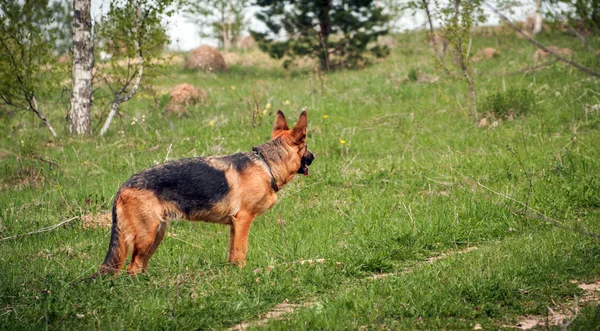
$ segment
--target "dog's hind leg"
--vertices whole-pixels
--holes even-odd
[[[161,220],[159,216],[162,212],[162,207],[158,199],[152,191],[140,190],[131,189],[122,192],[120,198],[122,199],[123,213],[127,220],[130,236],[128,242],[132,250],[132,257],[127,269],[128,274],[134,275],[145,270],[149,253],[155,251],[157,247],[153,247],[156,241],[157,235],[161,226]]]
[[[246,256],[248,249],[248,238],[251,224],[255,217],[256,216],[241,210],[234,218],[230,228],[229,253],[228,262],[236,264],[241,267],[245,265],[246,261]]]
[[[164,238],[166,232],[166,228],[167,226],[165,222],[161,222],[157,231],[156,234],[154,241],[147,254],[144,261],[143,260],[142,272],[147,272],[148,264],[149,261],[152,256]]]
[[[153,224],[148,224],[148,221],[141,221],[146,224],[143,229],[138,229],[137,234],[133,242],[133,249],[131,261],[127,268],[127,272],[131,275],[146,271],[147,263],[150,257],[150,253],[153,249],[154,244],[159,231],[159,225],[158,220]],[[153,250],[157,250],[155,246]]]

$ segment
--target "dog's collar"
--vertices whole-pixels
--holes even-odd
[[[258,147],[253,147],[252,149],[254,154],[264,163],[271,177],[271,187],[275,192],[279,192],[279,188],[276,182],[273,174],[271,168],[262,155],[260,149],[259,151]]]

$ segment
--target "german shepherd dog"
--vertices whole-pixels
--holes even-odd
[[[178,160],[153,167],[134,175],[118,189],[113,205],[112,214],[113,221],[109,248],[104,261],[97,275],[120,272],[129,251],[133,254],[126,271],[132,275],[147,271],[149,261],[164,237],[168,220],[177,218],[230,225],[230,232],[228,262],[241,266],[245,265],[250,227],[255,217],[268,211],[278,201],[277,192],[293,179],[296,173],[307,175],[314,156],[307,148],[306,140],[307,122],[307,112],[302,112],[294,128],[289,129],[283,112],[278,111],[275,119],[271,140],[252,149],[254,151],[223,156],[199,157]]]

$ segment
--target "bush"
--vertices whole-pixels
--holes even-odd
[[[536,102],[534,93],[527,89],[520,89],[512,88],[504,92],[500,92],[489,95],[483,103],[481,109],[485,112],[487,112],[498,118],[513,118],[530,112],[534,109]]]
[[[408,73],[408,75],[407,75],[410,81],[415,82],[417,81],[419,77],[419,73],[418,69],[414,68],[411,68]]]

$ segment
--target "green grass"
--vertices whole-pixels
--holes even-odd
[[[360,327],[403,329],[472,329],[478,322],[486,330],[514,324],[519,315],[545,315],[547,305],[570,301],[582,292],[571,281],[589,282],[599,277],[600,242],[523,214],[523,206],[503,196],[513,198],[570,227],[600,234],[600,113],[586,111],[586,105],[599,104],[598,80],[558,63],[532,74],[498,75],[532,65],[534,48],[513,36],[476,36],[472,48],[498,47],[503,56],[477,63],[475,79],[479,100],[507,89],[525,89],[535,94],[535,106],[513,120],[502,119],[497,126],[477,127],[469,113],[468,89],[464,83],[443,76],[436,84],[419,83],[404,78],[412,72],[438,74],[422,34],[396,35],[397,47],[389,58],[361,71],[340,71],[320,77],[312,72],[233,66],[228,73],[206,74],[168,68],[156,82],[159,91],[187,81],[208,91],[209,105],[189,107],[189,114],[179,118],[158,107],[144,92],[122,107],[122,117],[116,119],[106,137],[70,138],[63,123],[65,109],[56,108],[58,92],[41,102],[61,137],[51,142],[48,133],[31,114],[0,113],[0,238],[23,234],[73,217],[109,211],[117,188],[134,173],[165,159],[170,148],[169,159],[246,151],[268,139],[275,110],[282,109],[293,122],[304,106],[309,112],[308,146],[316,156],[310,176],[298,178],[280,193],[280,203],[253,224],[249,242],[248,265],[243,269],[226,265],[228,228],[206,223],[172,222],[168,236],[150,262],[149,274],[131,278],[127,275],[84,282],[99,267],[108,246],[109,229],[84,229],[79,220],[49,232],[0,241],[0,329],[220,329],[260,318],[280,302],[311,303],[286,320],[269,322],[267,329],[356,329]],[[540,41],[576,50],[575,60],[599,68],[576,39],[561,35],[543,35]],[[576,330],[598,326],[598,308],[592,305],[582,311],[572,325]],[[248,104],[254,95],[274,106],[253,125]],[[474,246],[479,249],[426,264],[426,258]],[[93,125],[100,123],[102,94],[98,95]],[[301,264],[296,261],[323,258],[323,263]],[[375,280],[369,278],[378,273],[394,275]],[[33,156],[57,163],[55,167]]]

